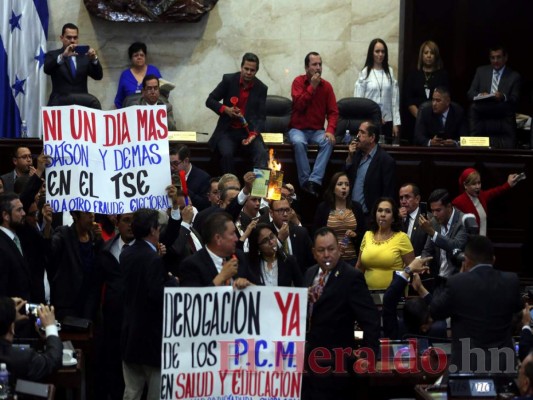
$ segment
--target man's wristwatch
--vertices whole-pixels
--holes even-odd
[[[404,268],[404,272],[408,275],[411,276],[413,273],[410,267],[408,266]]]

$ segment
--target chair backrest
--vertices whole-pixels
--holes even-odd
[[[59,97],[56,105],[77,105],[84,106],[89,108],[98,109],[102,109],[100,101],[94,95],[87,93],[74,93]]]
[[[52,384],[41,383],[19,379],[18,379],[16,384],[15,391],[19,400],[29,399],[40,400],[46,399],[49,400],[54,400],[55,396],[55,386]]]
[[[499,103],[478,103],[474,102],[470,108],[469,113],[469,132],[471,136],[482,136],[490,138],[490,144],[492,148],[515,148],[516,144],[516,120],[514,112],[511,108]]]
[[[356,135],[361,123],[366,120],[371,120],[376,126],[381,127],[381,110],[377,103],[369,99],[354,97],[342,98],[337,103],[339,114],[339,119],[337,125],[335,136],[336,136],[337,143],[341,143],[347,129],[352,135]]]
[[[275,95],[268,95],[266,101],[266,120],[264,130],[264,132],[273,133],[281,133],[286,134],[288,131],[291,115],[292,107],[292,101],[286,97]]]

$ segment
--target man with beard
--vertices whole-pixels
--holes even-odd
[[[1,219],[0,232],[0,252],[2,255],[0,258],[0,296],[17,297],[26,299],[30,299],[31,277],[29,266],[24,256],[24,250],[16,230],[22,226],[25,214],[22,203],[18,195],[12,193],[0,194],[0,215]]]

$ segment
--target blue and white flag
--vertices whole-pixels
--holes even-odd
[[[28,137],[39,137],[41,128],[40,119],[40,107],[45,104],[46,84],[46,76],[43,71],[47,39],[49,18],[47,0],[0,0],[0,137],[15,138],[20,137],[21,120],[25,120],[28,125]]]

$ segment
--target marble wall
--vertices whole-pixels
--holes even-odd
[[[80,44],[88,44],[95,48],[104,68],[104,79],[97,82],[90,80],[89,91],[100,99],[104,109],[112,109],[120,72],[129,66],[127,48],[133,41],[144,41],[148,47],[148,62],[157,66],[164,78],[176,84],[170,96],[178,129],[212,133],[218,117],[204,105],[205,99],[218,83],[223,73],[239,71],[242,54],[250,50],[259,56],[261,65],[257,77],[270,87],[268,93],[290,97],[290,87],[294,77],[304,72],[303,58],[310,51],[318,51],[322,56],[324,66],[323,77],[331,82],[338,99],[352,96],[355,80],[363,66],[369,41],[376,37],[384,38],[389,48],[389,62],[397,74],[400,15],[400,1],[394,0],[220,0],[213,10],[198,23],[142,24],[109,22],[89,16],[82,1],[48,0],[50,17],[48,49],[61,47],[60,37],[62,24],[72,22],[80,27]],[[200,136],[198,140],[207,140],[207,136]]]

